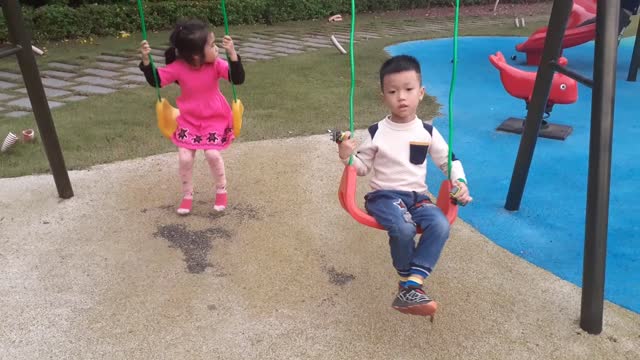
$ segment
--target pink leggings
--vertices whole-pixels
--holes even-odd
[[[193,183],[192,179],[193,171],[193,167],[195,156],[195,150],[183,148],[178,148],[179,164],[179,173],[182,185],[183,196],[189,198],[193,197]],[[225,175],[224,162],[220,152],[217,150],[204,150],[205,157],[209,165],[212,175],[216,181],[216,190],[224,190],[226,186],[226,179]]]

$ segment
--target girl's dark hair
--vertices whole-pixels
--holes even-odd
[[[384,78],[388,75],[401,72],[408,71],[415,71],[420,79],[421,77],[421,73],[420,64],[416,58],[412,56],[406,55],[399,55],[393,57],[389,59],[384,62],[380,69],[380,84],[382,89],[383,87]]]
[[[197,19],[179,21],[176,25],[174,30],[170,36],[170,46],[165,52],[165,61],[167,65],[173,62],[178,58],[194,66],[198,65],[195,60],[195,56],[199,56],[202,61],[204,58],[204,49],[208,39],[209,31],[207,24]]]

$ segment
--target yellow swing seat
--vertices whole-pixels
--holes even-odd
[[[157,125],[162,134],[167,138],[171,139],[177,127],[177,120],[176,120],[180,113],[179,109],[172,106],[166,98],[162,98],[156,102],[156,107]],[[242,118],[244,111],[244,107],[241,100],[237,99],[232,101],[232,108],[233,128],[234,136],[238,137],[240,133],[242,125]]]
[[[233,132],[235,137],[239,137],[242,125],[242,118],[244,111],[244,107],[240,99],[236,99],[232,101],[231,108],[232,108],[233,128]]]
[[[166,138],[171,139],[177,127],[177,120],[176,120],[180,113],[179,109],[172,106],[167,99],[162,98],[156,102],[157,126],[161,132]]]

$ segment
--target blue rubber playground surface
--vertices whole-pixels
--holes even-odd
[[[488,56],[500,50],[510,63],[526,70],[536,71],[535,67],[524,66],[525,55],[515,51],[515,45],[527,39],[518,37],[465,37],[459,39],[458,75],[454,100],[454,152],[463,161],[474,202],[460,211],[460,217],[500,246],[572,283],[581,286],[582,278],[591,100],[591,90],[579,84],[579,98],[575,104],[554,106],[549,122],[573,126],[573,133],[564,141],[539,138],[520,210],[516,212],[505,211],[504,205],[521,136],[494,130],[508,117],[526,117],[525,103],[508,95],[501,84],[498,71],[489,63]],[[640,314],[640,202],[638,198],[640,174],[640,159],[636,155],[640,138],[640,82],[630,83],[626,79],[634,38],[625,38],[619,46],[613,152],[605,297],[610,301]],[[415,56],[421,63],[425,89],[442,104],[441,115],[433,124],[447,137],[447,106],[452,67],[452,39],[437,39],[398,44],[384,49],[392,55],[407,54]],[[593,62],[594,42],[565,50],[563,54],[569,61],[569,67],[591,78]],[[429,186],[435,192],[443,178],[439,170],[432,166],[429,170]],[[515,54],[516,60],[509,60]]]

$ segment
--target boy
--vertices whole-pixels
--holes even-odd
[[[374,170],[370,185],[373,191],[365,195],[365,208],[388,231],[390,248],[394,267],[401,278],[399,290],[392,304],[393,308],[405,313],[433,315],[438,305],[429,298],[422,288],[423,282],[432,272],[449,235],[449,223],[439,208],[432,203],[427,195],[426,176],[426,155],[430,154],[439,168],[446,172],[448,159],[448,145],[442,136],[435,128],[416,117],[417,108],[424,95],[421,79],[420,65],[416,59],[410,56],[403,55],[389,58],[380,68],[380,80],[383,99],[391,114],[369,128],[367,138],[355,154],[356,140],[349,138],[350,132],[345,133],[346,140],[339,143],[339,156],[345,165],[349,162],[350,155],[354,154],[353,163],[360,177]],[[453,156],[451,175],[454,185],[458,187],[457,201],[464,205],[471,201],[462,164]],[[424,230],[419,242],[415,246],[416,224]]]

